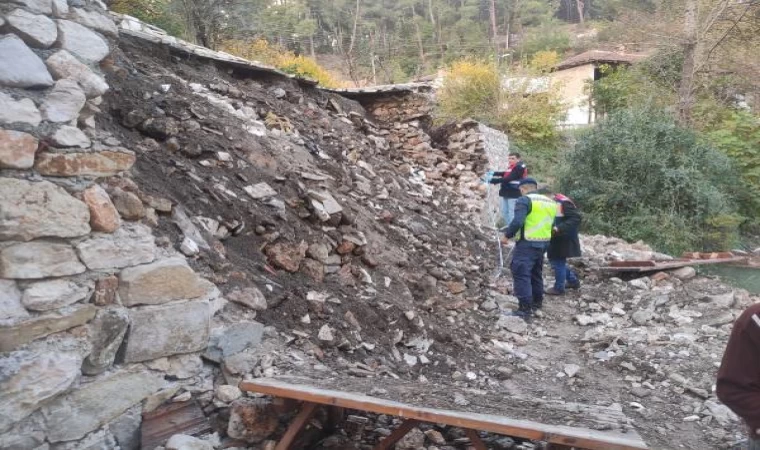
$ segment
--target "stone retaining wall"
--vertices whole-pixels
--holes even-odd
[[[215,286],[194,273],[183,256],[157,244],[151,228],[157,224],[157,214],[172,214],[172,203],[143,193],[128,177],[136,155],[108,133],[96,128],[95,113],[109,87],[102,73],[119,32],[100,1],[66,0],[18,0],[0,3],[0,353],[0,449],[138,448],[141,401],[171,387],[159,367],[182,367],[187,379],[203,369],[199,354],[208,346],[210,319],[220,296]],[[157,364],[158,357],[170,362]]]

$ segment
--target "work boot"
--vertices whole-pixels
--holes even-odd
[[[575,283],[567,283],[566,286],[567,289],[571,289],[576,290],[580,289],[581,285],[580,281],[579,281]]]
[[[531,306],[531,311],[534,316],[538,318],[542,318],[544,314],[543,314],[542,310],[543,304],[542,300],[539,301],[533,300]]]
[[[557,296],[559,296],[564,295],[564,291],[560,291],[557,289],[553,287],[552,288],[546,289],[545,292],[546,295]]]
[[[512,316],[519,317],[529,323],[532,318],[533,314],[531,310],[527,308],[520,307],[519,309],[508,312],[503,314],[505,316]]]

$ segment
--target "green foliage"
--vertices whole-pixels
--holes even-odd
[[[464,60],[453,63],[438,94],[439,114],[443,119],[459,119],[470,118],[485,122],[493,122],[493,118],[497,115],[500,89],[500,78],[497,70],[493,64],[472,60]]]
[[[697,249],[727,249],[732,245],[740,218],[735,213],[733,185],[734,168],[729,158],[704,142],[692,131],[679,127],[670,115],[656,110],[638,110],[624,109],[613,113],[594,128],[582,134],[576,146],[562,160],[558,175],[560,189],[576,200],[586,212],[585,224],[589,232],[618,236],[631,241],[644,240],[660,250],[674,254]]]
[[[608,65],[602,65],[600,69],[602,77],[598,80],[590,82],[588,88],[598,114],[602,115],[612,113],[619,110],[629,108],[643,108],[666,109],[675,103],[675,93],[672,88],[662,83],[662,79],[649,76],[648,68],[638,65],[630,68],[622,67],[614,68]]]
[[[341,85],[334,76],[313,59],[302,55],[298,56],[288,50],[273,45],[262,39],[257,39],[252,41],[240,40],[230,40],[224,41],[219,45],[222,50],[237,56],[271,65],[287,73],[312,79],[327,87],[337,87]]]
[[[520,55],[525,59],[529,59],[539,52],[544,51],[552,51],[562,54],[570,48],[570,36],[553,22],[551,22],[530,30],[521,42],[519,48]]]
[[[760,214],[760,199],[757,195],[760,191],[760,118],[746,111],[732,111],[713,130],[705,133],[710,143],[727,155],[735,162],[739,172],[738,180],[742,183],[738,194],[739,198],[740,211],[744,216],[754,218],[749,225],[757,227]],[[738,178],[734,174],[734,179]]]
[[[536,79],[529,76],[510,76],[503,84],[501,76],[493,64],[474,60],[465,60],[454,63],[451,67],[438,94],[438,115],[441,121],[471,118],[485,123],[508,133],[511,139],[520,144],[537,145],[548,147],[554,146],[560,137],[556,124],[563,116],[565,111],[559,100],[556,90],[548,87],[544,90],[536,89]]]
[[[140,20],[158,27],[162,29],[172,36],[181,36],[185,30],[181,17],[174,11],[170,0],[114,0],[110,5],[111,9],[116,12],[132,16]]]

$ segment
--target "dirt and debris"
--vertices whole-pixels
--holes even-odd
[[[499,320],[500,312],[516,305],[508,276],[492,279],[497,257],[492,232],[482,227],[473,205],[483,202],[484,187],[478,181],[489,160],[473,151],[467,158],[456,150],[469,141],[466,134],[456,136],[457,148],[443,148],[430,137],[429,122],[409,112],[397,121],[385,105],[379,118],[366,115],[360,103],[289,80],[246,77],[199,61],[171,56],[146,42],[124,37],[107,80],[113,87],[96,116],[100,137],[138,153],[133,175],[137,187],[115,178],[111,185],[140,199],[154,199],[155,231],[165,243],[192,258],[193,268],[215,283],[231,302],[220,304],[214,326],[254,320],[268,326],[262,346],[233,355],[213,367],[214,385],[229,385],[258,376],[326,374],[349,383],[353,377],[376,377],[378,394],[393,380],[416,381],[417,396],[445,395],[446,386],[474,389],[504,398],[514,397],[620,407],[651,448],[725,449],[743,437],[742,425],[715,398],[712,384],[732,323],[743,308],[759,299],[696,274],[660,274],[624,280],[594,270],[612,260],[662,258],[648,247],[601,236],[583,237],[584,257],[573,262],[583,281],[582,290],[545,301],[545,317],[521,327]],[[204,412],[213,418],[219,438],[229,439],[225,425],[231,407],[211,390],[196,388]],[[429,448],[467,442],[459,431],[427,429],[414,437]],[[393,418],[372,416],[364,428],[387,433]],[[532,448],[501,437],[493,437],[494,448]],[[404,152],[404,138],[415,146]]]

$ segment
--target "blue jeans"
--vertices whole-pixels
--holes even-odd
[[[549,262],[554,272],[555,280],[554,289],[560,292],[565,292],[566,283],[573,285],[575,285],[579,283],[577,276],[571,268],[567,264],[567,258],[558,258],[556,259],[550,259]]]
[[[517,199],[501,197],[501,202],[502,216],[505,222],[505,227],[510,225],[514,217],[514,213]]]
[[[514,294],[518,299],[521,310],[529,310],[533,307],[540,307],[542,303],[544,290],[542,272],[545,248],[535,247],[529,243],[524,241],[518,241],[515,247],[510,268],[513,276],[513,286]]]

